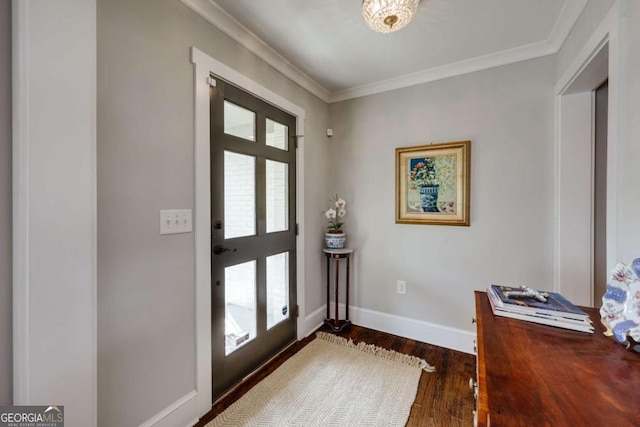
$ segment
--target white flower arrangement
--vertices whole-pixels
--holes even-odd
[[[326,211],[324,213],[328,221],[328,227],[329,233],[337,233],[341,232],[341,228],[345,223],[339,221],[346,216],[346,208],[345,210],[346,202],[344,199],[338,197],[337,193],[334,199],[330,200],[334,203],[334,207],[330,208]]]

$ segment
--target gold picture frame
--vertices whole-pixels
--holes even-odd
[[[461,141],[417,146],[396,148],[396,224],[418,224],[470,226],[470,183],[471,141]]]

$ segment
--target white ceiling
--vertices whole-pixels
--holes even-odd
[[[302,86],[326,101],[333,102],[446,77],[550,54],[557,52],[585,6],[586,0],[421,0],[416,16],[405,29],[389,34],[375,33],[366,26],[361,13],[361,0],[181,0],[215,25]]]

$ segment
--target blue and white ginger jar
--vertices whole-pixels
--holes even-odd
[[[344,248],[346,237],[345,232],[338,233],[325,233],[325,239],[326,245],[328,249],[340,249]]]

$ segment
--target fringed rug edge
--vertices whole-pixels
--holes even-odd
[[[435,372],[435,368],[422,358],[397,352],[398,351],[383,348],[372,344],[368,344],[363,342],[355,343],[350,339],[331,334],[326,332],[318,331],[316,333],[316,337],[323,340],[370,354],[389,360],[405,364],[413,367],[417,367],[427,372]]]

